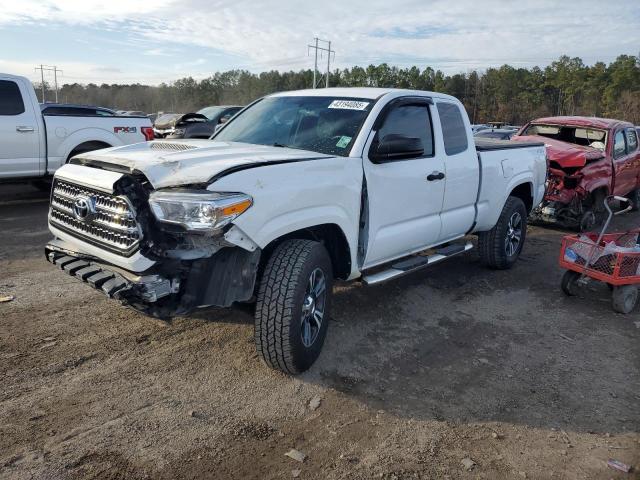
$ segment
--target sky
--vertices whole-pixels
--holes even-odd
[[[39,82],[39,74],[34,69],[38,64],[56,65],[62,72],[58,83],[129,83],[158,84],[189,76],[200,79],[219,71],[239,68],[257,72],[272,70],[286,71],[313,68],[313,52],[307,48],[315,36],[332,41],[332,69],[383,63],[400,66],[431,66],[449,74],[507,64],[519,67],[546,66],[563,54],[581,57],[585,63],[610,62],[621,54],[640,55],[640,0],[481,0],[353,0],[310,2],[291,0],[155,0],[151,1],[119,0],[0,0],[0,44],[4,46],[0,55],[0,72],[20,74]],[[322,69],[326,69],[326,55],[321,58]],[[50,71],[44,80],[54,80]]]

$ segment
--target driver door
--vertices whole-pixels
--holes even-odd
[[[445,168],[443,155],[434,151],[434,141],[431,115],[432,101],[423,97],[411,97],[395,100],[383,110],[374,126],[375,134],[367,147],[363,161],[368,197],[369,218],[367,248],[363,268],[371,267],[424,249],[437,243],[441,233],[441,216],[445,187],[444,176]],[[380,141],[389,134],[421,139],[424,153],[414,157],[383,161],[375,160],[373,153]]]

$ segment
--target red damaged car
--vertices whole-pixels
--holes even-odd
[[[512,140],[531,141],[543,141],[547,148],[548,173],[545,196],[542,203],[532,214],[533,219],[558,223],[585,231],[595,227],[604,212],[604,197],[613,194],[632,198],[636,210],[640,205],[640,151],[638,147],[638,134],[633,124],[617,120],[590,117],[566,116],[541,118],[528,123],[514,136]]]

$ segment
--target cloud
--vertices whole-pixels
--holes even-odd
[[[542,0],[519,2],[459,0],[369,0],[331,1],[302,4],[295,0],[157,0],[150,2],[75,0],[23,0],[16,2],[1,0],[8,4],[0,9],[0,25],[32,23],[92,26],[126,35],[128,41],[142,46],[140,52],[149,57],[171,55],[174,47],[179,46],[182,60],[189,47],[210,49],[213,56],[223,54],[233,61],[234,66],[251,70],[308,68],[313,64],[307,53],[307,46],[315,35],[332,40],[332,47],[336,51],[335,66],[340,67],[385,62],[401,65],[433,65],[449,72],[499,65],[505,63],[527,66],[548,64],[562,54],[581,57],[588,63],[600,60],[610,61],[620,53],[637,54],[640,47],[640,3],[636,0],[619,0],[614,8],[604,8],[601,0],[585,0],[561,3],[553,0]],[[203,57],[202,50],[193,56]]]

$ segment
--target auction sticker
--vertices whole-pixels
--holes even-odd
[[[361,110],[361,111],[366,109],[370,102],[355,101],[349,100],[333,100],[328,108],[338,109]]]
[[[336,145],[337,147],[342,148],[346,148],[350,142],[352,138],[353,137],[347,136],[341,136]]]

